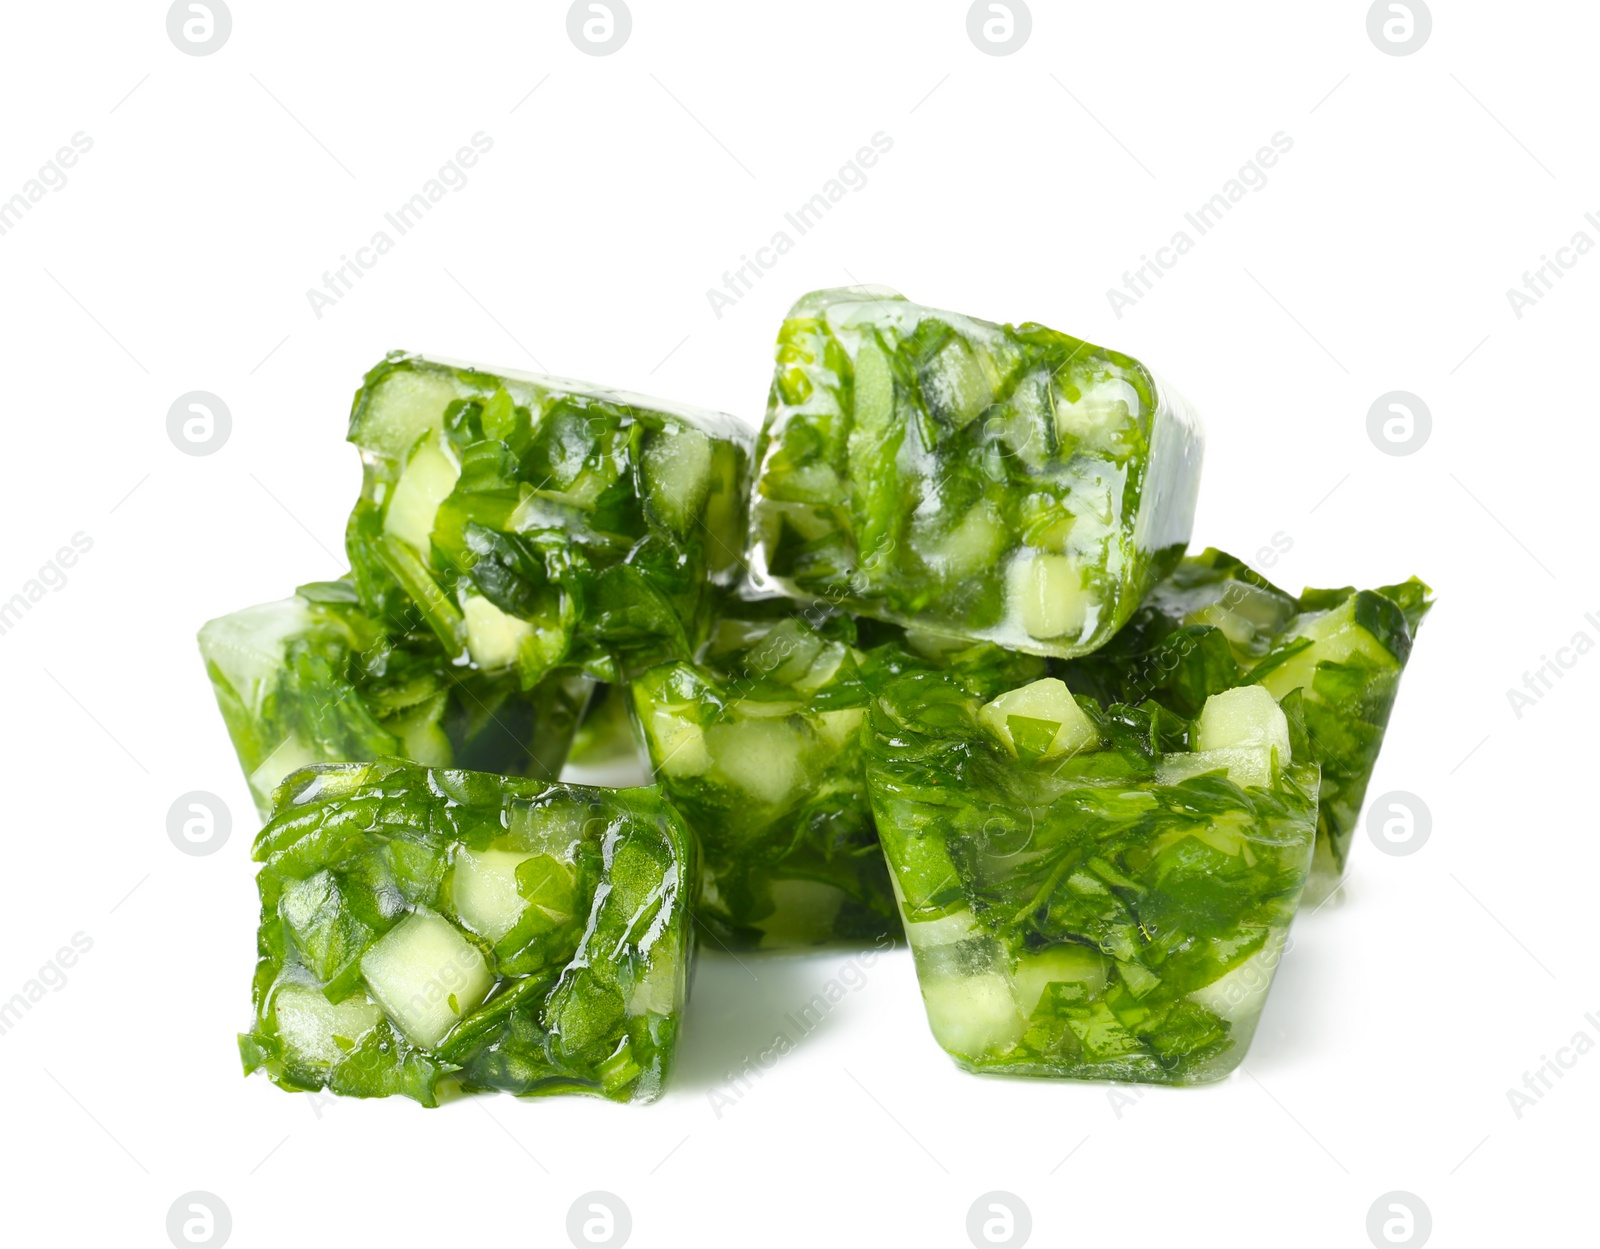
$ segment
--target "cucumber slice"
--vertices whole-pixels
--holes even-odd
[[[1050,759],[1071,755],[1098,746],[1099,736],[1095,726],[1059,678],[1046,678],[1007,692],[982,707],[978,714],[980,720],[1014,757],[1020,754],[1014,717],[1043,726],[1047,733],[1053,725],[1053,733],[1039,741],[1040,734],[1030,733],[1032,749],[1025,752],[1031,757]]]
[[[515,664],[524,646],[536,634],[536,628],[531,622],[514,617],[504,612],[488,599],[478,595],[467,595],[462,605],[462,613],[465,624],[467,649],[473,661],[486,671],[504,670]]]
[[[1393,667],[1396,661],[1386,648],[1356,621],[1356,600],[1354,596],[1342,605],[1329,611],[1302,618],[1280,644],[1286,644],[1297,639],[1308,639],[1311,644],[1268,672],[1259,683],[1277,699],[1281,699],[1294,689],[1312,687],[1317,667],[1323,663],[1347,663],[1354,657],[1364,658],[1376,666]]]
[[[710,489],[713,446],[710,439],[698,431],[687,427],[668,427],[645,446],[642,456],[643,477],[650,504],[661,518],[679,534],[685,534],[695,526],[705,506]]]
[[[1292,760],[1289,728],[1286,716],[1271,693],[1261,686],[1241,686],[1209,696],[1196,723],[1195,749],[1203,752],[1239,747],[1263,747],[1276,752],[1279,766],[1288,766]]]
[[[439,507],[452,491],[460,476],[460,467],[440,433],[435,433],[422,442],[411,456],[402,474],[390,493],[384,512],[384,530],[407,544],[427,559],[430,553],[432,532]]]
[[[785,719],[753,719],[715,724],[705,731],[705,745],[712,762],[712,774],[718,779],[736,786],[762,802],[775,805],[787,802],[800,787],[804,774],[801,758],[805,745],[804,733]]]
[[[1215,981],[1188,994],[1190,1000],[1231,1023],[1249,1022],[1253,1026],[1263,1006],[1288,938],[1288,929],[1271,933],[1262,948],[1242,963]]]
[[[469,929],[495,944],[514,928],[529,904],[518,890],[517,869],[537,856],[530,853],[493,849],[479,851],[464,851],[457,856],[454,864],[451,893],[456,915]]]
[[[1098,615],[1098,605],[1092,593],[1085,587],[1083,569],[1071,556],[1039,552],[1025,552],[1014,558],[1007,571],[1007,598],[1012,619],[1028,636],[1039,641],[1065,640],[1072,641],[1082,636]]]
[[[1024,953],[1019,956],[1011,977],[1014,997],[1023,1016],[1031,1017],[1049,985],[1053,983],[1079,983],[1084,985],[1088,994],[1094,996],[1103,992],[1107,982],[1106,958],[1099,952],[1082,945],[1057,945],[1036,953]]]
[[[311,630],[318,623],[309,604],[299,596],[242,610],[213,620],[202,627],[199,636],[200,647],[208,662],[214,664],[249,712],[260,715],[265,697],[275,689],[282,675],[286,642]]]
[[[792,879],[771,881],[770,890],[774,910],[771,916],[755,924],[764,933],[759,947],[771,949],[822,944],[833,935],[835,921],[846,899],[844,892],[836,887],[819,881]]]
[[[936,355],[919,370],[919,382],[924,401],[935,418],[955,429],[964,428],[991,405],[994,399],[993,384],[966,340],[956,335],[949,339]]]
[[[1165,755],[1156,766],[1156,780],[1161,785],[1176,785],[1190,778],[1212,772],[1223,771],[1231,781],[1242,788],[1254,787],[1271,789],[1275,773],[1272,749],[1266,746],[1240,747]]]
[[[858,736],[866,715],[866,708],[848,708],[840,710],[818,713],[815,717],[814,730],[819,742],[832,751],[839,751]]]
[[[434,1049],[459,1019],[481,1005],[494,979],[484,955],[447,920],[432,912],[414,911],[365,951],[359,966],[372,994],[403,1035],[419,1047]]]
[[[671,709],[657,706],[651,709],[645,727],[654,742],[658,770],[668,776],[684,778],[701,776],[710,769],[711,760],[702,726],[685,712],[681,714]]]
[[[646,973],[635,985],[628,998],[627,1013],[633,1017],[652,1015],[670,1017],[684,997],[684,969],[675,949],[659,943],[651,950],[649,967]]]
[[[295,983],[286,983],[279,986],[274,996],[273,1009],[278,1031],[286,1052],[285,1058],[294,1065],[330,1066],[345,1056],[365,1034],[384,1020],[384,1012],[361,992],[339,1003],[330,1003],[321,990]]]
[[[954,579],[964,579],[994,566],[1004,549],[1006,535],[994,510],[986,502],[971,507],[955,527],[942,537],[918,542],[918,554],[937,575]]]
[[[1143,407],[1138,391],[1119,371],[1085,368],[1073,365],[1056,376],[1053,388],[1057,433],[1063,444],[1076,443],[1079,448],[1120,456],[1131,450],[1130,441],[1136,434]]]
[[[394,368],[374,387],[363,392],[349,430],[349,440],[389,459],[403,460],[423,435],[439,429],[445,408],[463,393],[445,370],[413,367]]]
[[[1008,979],[996,970],[975,974],[924,975],[921,980],[922,995],[931,1031],[940,1045],[953,1055],[973,1061],[1002,1054],[1020,1040],[1026,1028],[1025,1020],[1012,993]]]
[[[261,809],[270,811],[272,794],[287,775],[303,767],[325,761],[313,747],[296,734],[287,738],[249,774],[248,784]]]

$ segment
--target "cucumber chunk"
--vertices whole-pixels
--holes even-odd
[[[536,628],[532,623],[512,616],[502,611],[486,598],[478,595],[467,595],[463,601],[462,611],[466,632],[466,645],[472,660],[484,670],[492,672],[509,668],[516,663],[523,648],[535,636]]]
[[[435,434],[420,444],[408,461],[404,471],[393,487],[384,510],[384,530],[409,545],[426,558],[431,549],[431,537],[440,506],[453,489],[462,472],[441,435]]]
[[[494,979],[484,955],[447,920],[436,914],[419,911],[410,914],[369,948],[361,959],[361,972],[373,996],[406,1039],[425,1048],[434,1048],[460,1019],[481,1005]]]
[[[382,1023],[385,1017],[382,1009],[360,992],[339,1003],[330,1003],[321,990],[296,983],[285,983],[278,988],[273,999],[274,1018],[283,1043],[296,1065],[331,1065],[341,1059],[372,1029]]]
[[[1041,642],[1050,641],[1075,642],[1098,616],[1098,603],[1084,585],[1083,570],[1074,558],[1065,555],[1039,552],[1024,552],[1013,561],[1007,570],[1007,594],[1012,618],[1029,637]]]
[[[1276,753],[1279,766],[1287,766],[1292,760],[1289,729],[1287,717],[1272,694],[1263,686],[1241,686],[1212,695],[1208,698],[1196,723],[1195,749],[1202,752],[1241,747],[1265,748]]]
[[[474,932],[495,944],[514,928],[529,904],[518,890],[517,874],[519,866],[537,857],[533,854],[497,849],[464,851],[455,859],[452,894],[456,915]]]
[[[1014,732],[1013,717],[1042,724],[1047,731],[1054,726],[1046,744],[1031,751],[1034,757],[1057,758],[1094,748],[1099,742],[1098,730],[1059,678],[1046,678],[1005,693],[983,706],[978,713],[980,719],[1014,757],[1020,753]]]

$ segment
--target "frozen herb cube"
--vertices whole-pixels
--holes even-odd
[[[573,671],[549,673],[527,687],[515,667],[456,663],[429,632],[392,636],[361,608],[351,582],[308,584],[291,598],[243,610],[205,624],[198,640],[223,718],[263,819],[270,813],[273,790],[288,773],[312,763],[367,761],[390,755],[438,767],[454,766],[549,779],[557,778],[593,683]]]
[[[308,768],[291,775],[278,790],[276,814],[255,840],[261,908],[254,1027],[240,1039],[247,1072],[263,1068],[282,1086],[372,1097],[400,1093],[432,1106],[445,1086],[533,1095],[584,1091],[624,1102],[657,1096],[671,1064],[685,992],[691,941],[686,883],[694,865],[689,833],[656,789],[605,790],[386,762]]]
[[[1296,599],[1230,556],[1212,549],[1187,559],[1157,587],[1128,625],[1101,651],[1061,666],[1067,682],[1102,699],[1132,702],[1153,699],[1184,717],[1198,716],[1209,698],[1224,691],[1258,687],[1277,700],[1301,690],[1310,759],[1321,767],[1319,826],[1313,885],[1318,894],[1329,889],[1343,872],[1362,805],[1418,626],[1432,606],[1431,589],[1417,579],[1372,590],[1307,590]]]
[[[984,702],[945,674],[915,671],[883,684],[872,704],[866,747],[869,792],[935,1038],[961,1066],[977,1072],[1181,1084],[1221,1079],[1246,1053],[1310,867],[1315,829],[1317,766],[1307,761],[1299,694],[1213,703],[1195,726],[1156,705],[1100,707],[1049,678]]]
[[[882,288],[862,287],[811,293],[796,304],[779,332],[775,380],[758,449],[758,475],[751,516],[751,571],[757,585],[801,598],[817,598],[876,619],[936,630],[1035,654],[1066,657],[1093,651],[1127,620],[1151,586],[1177,563],[1190,536],[1202,451],[1200,426],[1185,404],[1136,360],[1037,325],[998,325],[921,306]]]
[[[366,474],[362,496],[347,529],[347,547],[363,603],[392,629],[430,628],[447,650],[482,663],[515,664],[532,680],[558,664],[581,665],[601,680],[623,679],[653,662],[691,655],[709,626],[713,591],[741,576],[751,436],[735,419],[557,378],[490,372],[396,353],[370,371],[355,398],[348,438],[361,449]]]
[[[736,948],[777,948],[837,942],[868,942],[899,933],[900,925],[865,791],[861,737],[870,685],[906,670],[943,669],[975,690],[997,690],[1043,664],[991,646],[905,634],[895,628],[857,621],[827,608],[775,600],[728,607],[699,662],[658,665],[632,682],[633,707],[658,781],[696,833],[703,852],[699,916],[721,944]]]

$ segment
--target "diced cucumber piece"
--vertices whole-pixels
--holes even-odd
[[[966,340],[957,336],[951,338],[920,371],[919,380],[924,400],[935,418],[956,429],[964,428],[991,405],[994,395],[993,385]]]
[[[1056,427],[1062,442],[1075,441],[1081,448],[1117,455],[1126,451],[1128,438],[1134,432],[1142,410],[1140,396],[1134,386],[1117,372],[1085,369],[1070,366],[1055,378],[1054,391]]]
[[[668,525],[680,534],[687,533],[697,522],[705,506],[710,488],[713,446],[709,438],[698,431],[684,426],[666,428],[647,444],[642,455],[642,470],[650,504]]]
[[[1283,641],[1308,638],[1311,644],[1268,672],[1259,683],[1279,700],[1296,688],[1311,688],[1319,663],[1347,663],[1355,655],[1387,668],[1396,662],[1378,640],[1355,620],[1356,596],[1334,609],[1304,618]]]
[[[295,734],[287,738],[251,772],[248,782],[252,792],[265,809],[270,809],[272,793],[287,775],[305,766],[324,761],[312,746]]]
[[[517,889],[517,870],[520,865],[534,858],[534,854],[496,849],[478,851],[463,851],[456,857],[452,882],[452,899],[456,914],[467,927],[492,943],[496,943],[514,928],[529,904]]]
[[[791,685],[807,673],[824,648],[824,640],[797,620],[784,620],[771,629],[769,633],[750,649],[748,660],[750,667],[785,685]]]
[[[384,530],[406,543],[426,558],[430,551],[432,534],[439,507],[449,495],[460,476],[460,468],[441,435],[435,434],[422,443],[410,457],[402,474],[392,489],[384,513]]]
[[[406,758],[426,766],[446,767],[454,764],[454,753],[449,737],[441,723],[448,700],[448,692],[441,690],[431,698],[411,710],[408,714],[393,721],[388,726],[400,740],[402,750]]]
[[[1053,983],[1082,983],[1090,995],[1097,995],[1105,989],[1107,978],[1106,959],[1100,952],[1081,945],[1056,945],[1038,952],[1020,954],[1012,974],[1012,988],[1017,1005],[1025,1018],[1033,1014],[1049,985]]]
[[[1235,646],[1249,647],[1260,638],[1272,638],[1281,633],[1293,612],[1294,604],[1283,595],[1266,590],[1246,581],[1228,581],[1216,601],[1189,614],[1188,622],[1218,627]]]
[[[1286,929],[1271,933],[1262,948],[1242,963],[1218,979],[1191,992],[1188,999],[1230,1022],[1253,1021],[1259,1016],[1287,942],[1288,933]]]
[[[967,975],[924,976],[921,981],[922,994],[930,1028],[939,1044],[954,1055],[974,1060],[1003,1053],[1020,1041],[1026,1027],[1007,978],[996,970]]]
[[[213,663],[250,712],[260,714],[263,700],[276,686],[282,674],[286,641],[314,628],[313,609],[299,596],[246,609],[208,622],[199,633],[200,646],[209,663]]]
[[[1007,595],[1012,618],[1028,636],[1039,641],[1075,640],[1090,626],[1097,609],[1092,593],[1085,588],[1083,570],[1075,559],[1065,555],[1037,552],[1023,552],[1014,559],[1007,571]]]
[[[847,897],[842,890],[824,882],[799,879],[779,879],[771,882],[770,893],[774,908],[772,915],[756,923],[763,933],[761,948],[779,948],[814,945],[826,942],[833,933],[836,918]]]
[[[989,505],[981,503],[971,507],[955,527],[941,538],[919,544],[918,553],[941,577],[966,578],[994,565],[1004,549],[1006,535],[996,514]]]
[[[645,726],[655,744],[659,770],[668,776],[688,778],[703,775],[712,765],[703,729],[698,722],[671,709],[658,706],[652,709]]]
[[[634,986],[628,1000],[627,1013],[635,1017],[650,1014],[668,1018],[683,999],[683,980],[684,970],[675,950],[663,944],[658,944],[650,951],[650,965],[645,975]]]
[[[434,1049],[460,1018],[481,1005],[494,979],[484,955],[442,916],[419,910],[409,915],[370,947],[362,957],[361,970],[371,992],[403,1035],[420,1047]]]
[[[1099,743],[1099,735],[1092,722],[1059,678],[1046,678],[1007,692],[983,706],[978,713],[980,720],[1014,757],[1025,752],[1031,757],[1057,758],[1093,748]],[[1021,751],[1012,717],[1055,726],[1053,734],[1041,742],[1030,741],[1031,750]]]
[[[506,614],[487,598],[477,595],[467,595],[461,607],[466,629],[466,645],[473,661],[486,671],[496,671],[510,667],[516,662],[523,647],[535,635],[536,629],[531,622]]]
[[[815,730],[818,740],[830,750],[837,751],[856,738],[866,717],[866,708],[857,707],[818,713],[815,718]]]
[[[712,771],[719,778],[737,786],[762,802],[777,804],[787,801],[800,786],[804,774],[801,757],[805,744],[802,732],[785,719],[763,718],[734,723],[717,723],[705,732],[705,744],[712,760]]]
[[[842,643],[834,642],[824,646],[804,672],[789,682],[796,692],[809,697],[833,680],[843,666],[851,650]]]
[[[1212,751],[1238,747],[1263,747],[1276,753],[1279,766],[1284,768],[1292,761],[1289,728],[1286,716],[1271,693],[1261,686],[1241,686],[1209,696],[1196,723],[1195,748],[1200,751]]]
[[[321,990],[300,984],[284,983],[274,993],[273,1008],[279,1035],[291,1060],[297,1064],[328,1066],[339,1060],[371,1029],[383,1022],[384,1012],[361,992],[339,1003],[330,1003]]]
[[[1193,777],[1222,770],[1234,784],[1243,787],[1271,788],[1275,774],[1272,749],[1265,746],[1248,746],[1223,749],[1166,755],[1157,763],[1156,780],[1162,785],[1175,785]]]
[[[906,927],[907,939],[914,950],[924,952],[983,936],[983,932],[970,910],[963,908],[951,912],[938,918],[908,923]]]
[[[425,433],[439,429],[444,410],[461,392],[447,372],[432,369],[400,368],[389,372],[375,388],[364,395],[362,404],[354,415],[349,433],[350,441],[391,459],[402,461]]]

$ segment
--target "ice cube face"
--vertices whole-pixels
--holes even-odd
[[[531,1095],[581,1091],[621,1101],[653,1099],[671,1064],[684,997],[691,942],[688,886],[693,860],[688,828],[655,789],[605,790],[388,762],[311,767],[293,774],[279,790],[279,807],[254,844],[262,906],[253,1030],[240,1038],[247,1071],[263,1069],[282,1087],[367,1096],[402,1094],[434,1106],[445,1083]]]
[[[1151,586],[1176,564],[1190,535],[1202,455],[1202,434],[1193,412],[1134,359],[1030,323],[1015,328],[933,310],[876,287],[814,292],[797,303],[780,331],[771,401],[758,448],[758,479],[751,510],[751,573],[757,585],[804,599],[817,598],[881,620],[933,629],[1034,654],[1065,657],[1093,651],[1127,620]]]
[[[355,399],[348,438],[361,449],[366,473],[362,495],[347,530],[347,549],[363,605],[392,630],[430,629],[447,651],[486,666],[515,665],[530,682],[557,665],[577,665],[603,681],[623,680],[654,662],[691,656],[709,624],[713,595],[741,577],[752,435],[733,418],[557,378],[485,371],[395,353],[370,372]]]
[[[1233,698],[1282,698],[1299,689],[1308,737],[1308,758],[1320,766],[1319,831],[1310,893],[1323,897],[1339,880],[1417,629],[1431,607],[1431,590],[1417,579],[1372,590],[1307,590],[1297,598],[1273,585],[1232,556],[1210,549],[1184,560],[1153,592],[1128,625],[1101,650],[1060,666],[1067,683],[1102,700],[1137,704],[1149,697],[1183,717],[1202,716],[1202,703],[1227,690]],[[1201,747],[1220,743],[1206,741],[1202,717]]]
[[[947,670],[976,690],[995,690],[1042,667],[1038,660],[1008,654],[988,644],[912,643],[894,626],[860,629],[849,615],[777,600],[729,605],[699,663],[657,665],[633,682],[632,703],[658,781],[697,835],[703,858],[699,917],[721,944],[731,948],[772,949],[835,943],[868,944],[900,936],[901,926],[867,800],[861,739],[871,684],[910,668]]]
[[[983,703],[939,673],[911,673],[883,685],[872,703],[865,747],[871,800],[935,1038],[962,1067],[979,1072],[1188,1085],[1220,1079],[1244,1058],[1309,871],[1315,834],[1318,769],[1278,751],[1280,740],[1305,741],[1278,703],[1214,708],[1213,720],[1231,727],[1239,741],[1208,758],[1185,749],[1188,725],[1166,712],[1118,705],[1103,710],[1087,699],[1051,720],[1052,688]],[[1022,707],[1043,749],[1017,752],[1018,715],[1001,726],[996,708]],[[1081,744],[1067,756],[1047,750],[1064,724]],[[1093,738],[1072,727],[1081,715],[1093,724]]]
[[[458,663],[426,632],[393,637],[359,606],[352,583],[341,581],[308,586],[291,598],[243,610],[205,624],[198,641],[216,697],[260,815],[270,815],[274,788],[291,772],[314,763],[364,761],[391,755],[438,768],[453,766],[554,780],[559,775],[593,683],[574,670],[551,672],[529,686],[509,662],[494,668]]]

